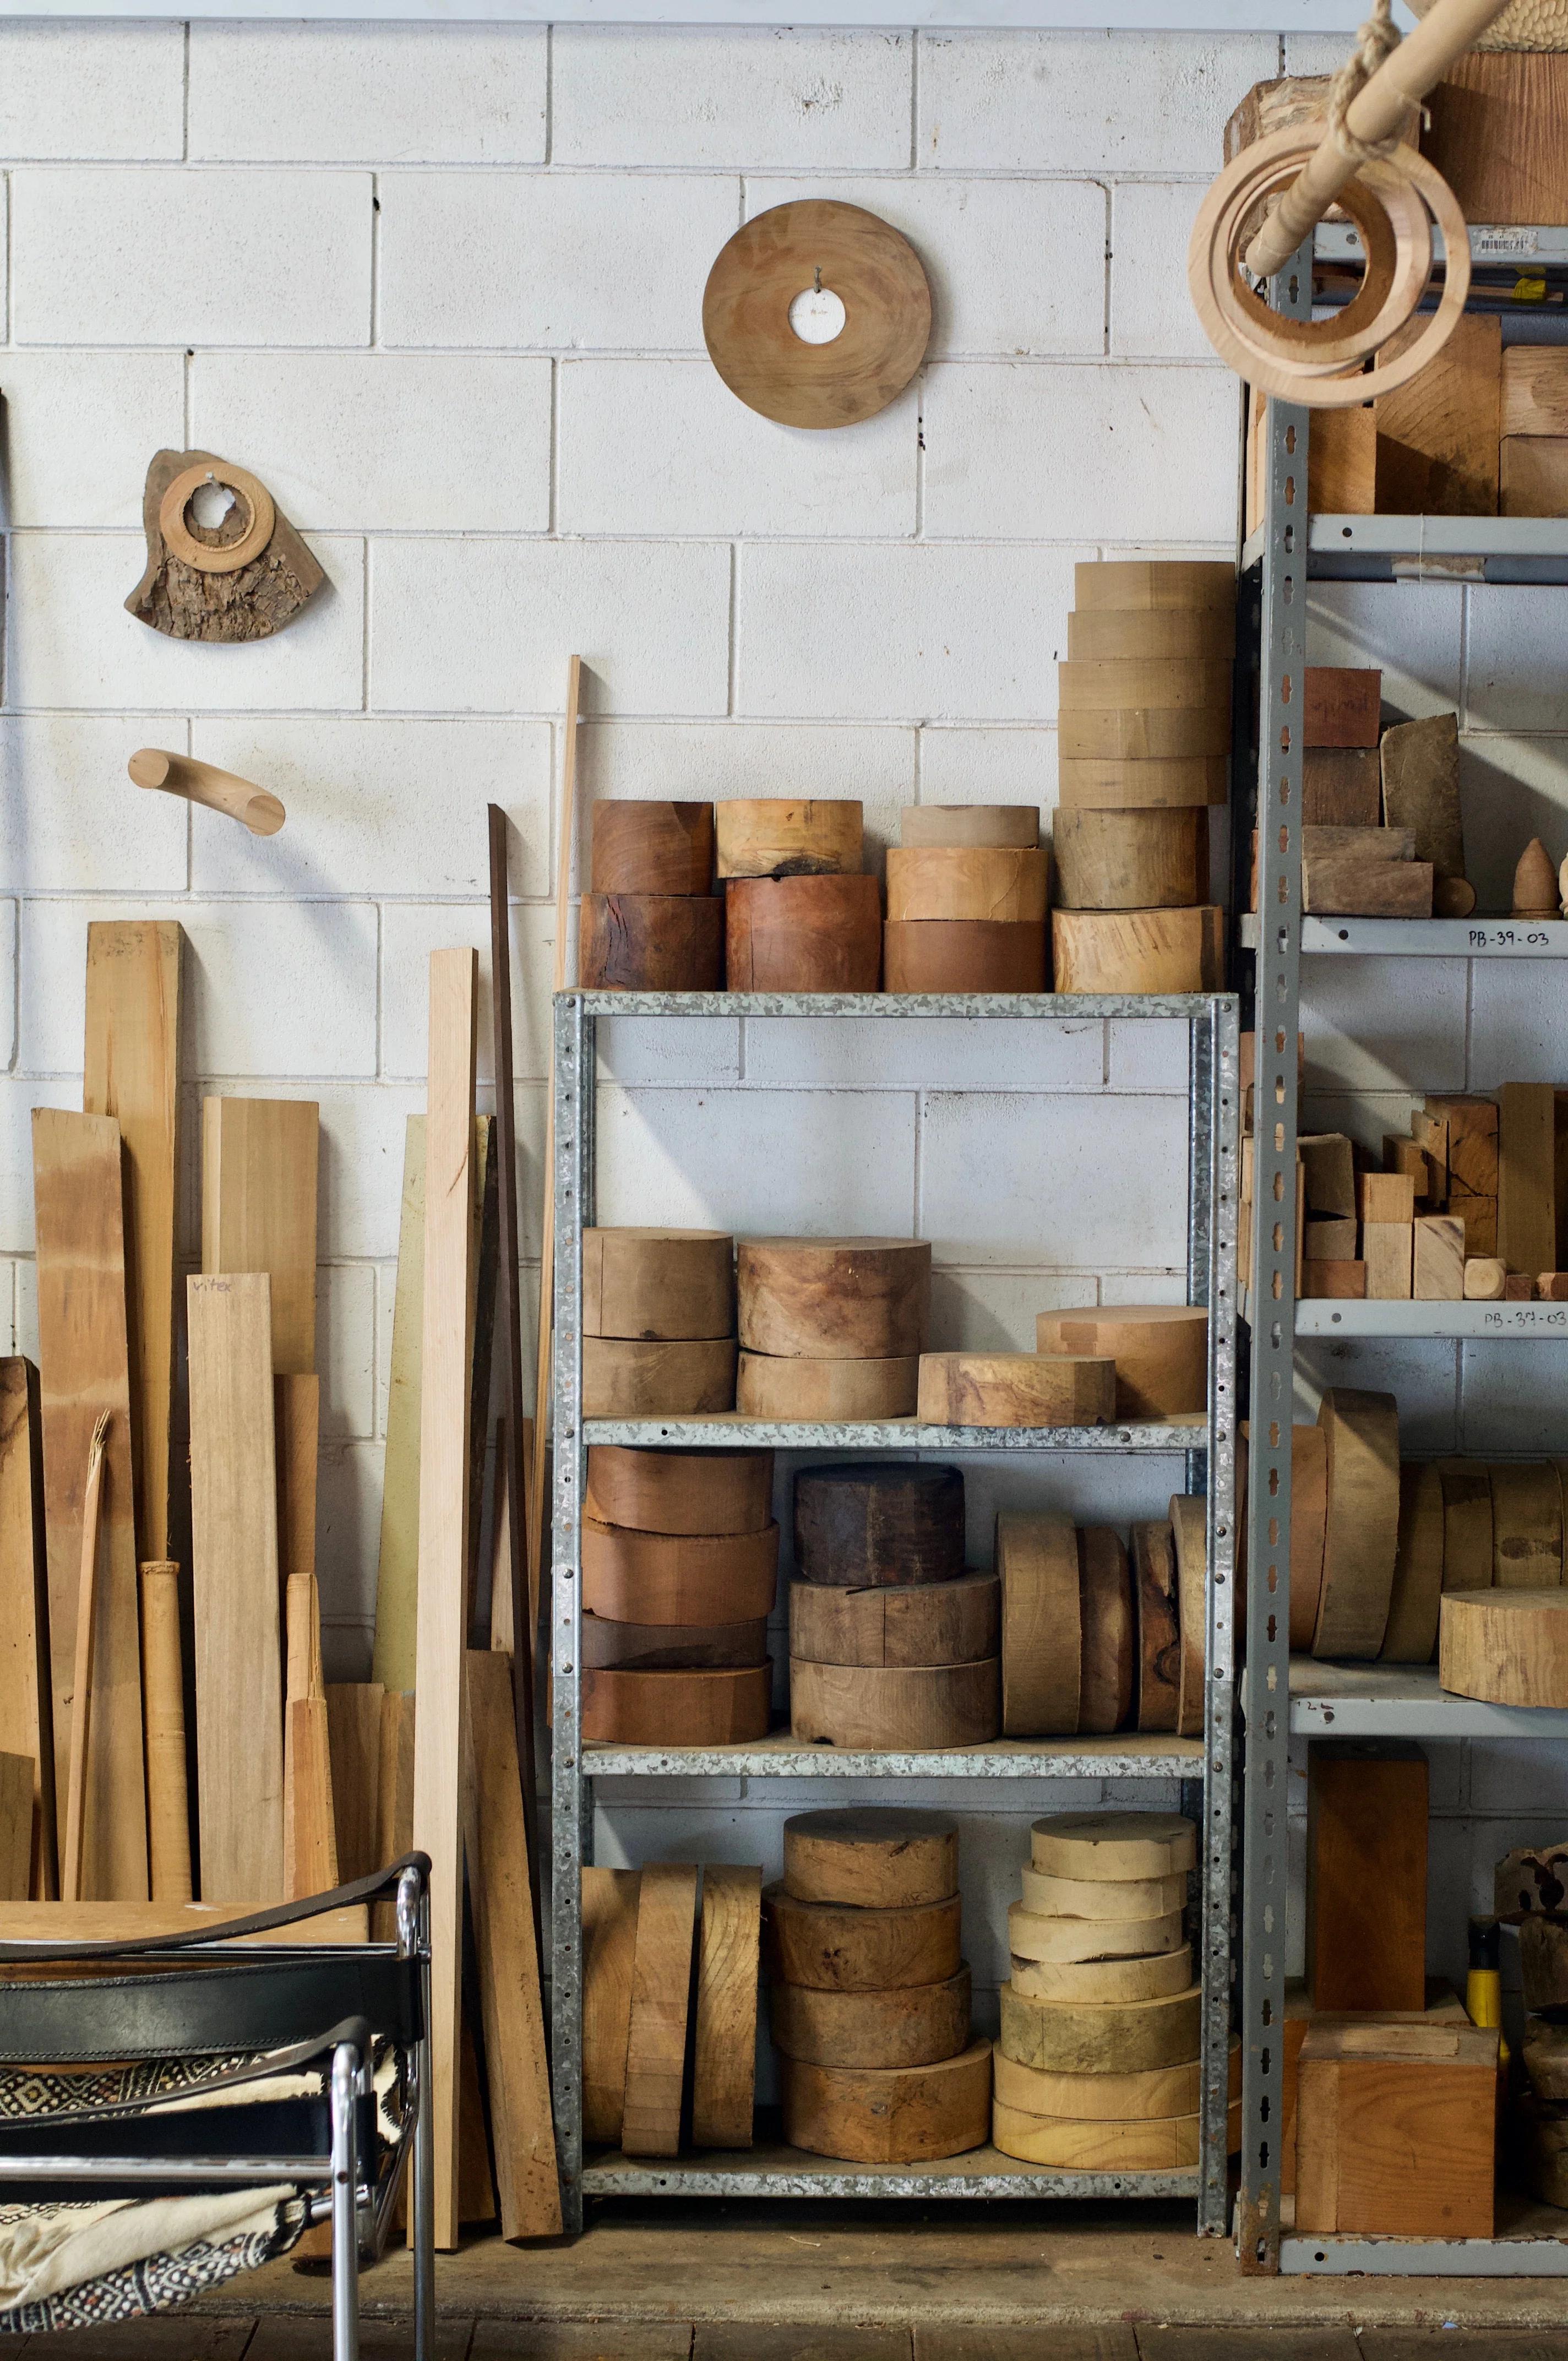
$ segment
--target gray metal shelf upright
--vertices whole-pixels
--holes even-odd
[[[1525,2209],[1492,2239],[1422,2240],[1295,2234],[1281,2227],[1279,2138],[1288,1922],[1287,1763],[1288,1736],[1568,1739],[1568,1712],[1489,1707],[1443,1695],[1433,1668],[1320,1664],[1288,1655],[1288,1600],[1294,1356],[1298,1337],[1542,1336],[1568,1327],[1547,1304],[1296,1302],[1295,1290],[1299,965],[1302,956],[1568,958],[1568,923],[1302,917],[1300,911],[1301,717],[1309,579],[1466,581],[1477,585],[1568,584],[1568,520],[1311,515],[1308,505],[1310,411],[1269,400],[1262,522],[1242,545],[1239,653],[1255,641],[1255,683],[1238,662],[1233,821],[1235,881],[1245,886],[1246,789],[1256,785],[1259,916],[1245,913],[1245,891],[1234,893],[1236,949],[1254,960],[1250,1001],[1255,1041],[1254,1202],[1275,1212],[1259,1228],[1254,1289],[1244,1309],[1251,1454],[1246,1516],[1246,1654],[1237,1682],[1242,1727],[1239,1938],[1244,2128],[1235,2241],[1243,2269],[1344,2275],[1568,2275],[1568,2241],[1549,2208]],[[1568,232],[1472,228],[1482,302],[1496,297],[1498,263],[1529,253],[1561,284],[1568,282]],[[1314,263],[1345,261],[1355,240],[1345,225],[1324,224],[1269,285],[1272,307],[1296,319],[1311,316]]]
[[[1191,2198],[1201,2235],[1223,2235],[1228,2217],[1227,2129],[1233,1916],[1232,1799],[1236,1170],[1239,1118],[1237,1005],[1234,997],[731,994],[573,991],[555,995],[554,1465],[553,1529],[553,2077],[565,2228],[580,2229],[586,2195]],[[598,1017],[707,1018],[716,1016],[853,1022],[1180,1019],[1190,1029],[1188,1301],[1210,1307],[1208,1414],[1205,1419],[1088,1429],[992,1430],[924,1426],[914,1418],[850,1425],[750,1422],[736,1413],[625,1421],[581,1416],[581,1232],[595,1222],[596,1027]],[[584,2158],[582,2129],[582,1959],[579,1872],[592,1856],[593,1788],[598,1779],[885,1777],[895,1781],[1019,1778],[1045,1784],[1068,1777],[1179,1781],[1182,1806],[1201,1826],[1199,1950],[1202,1985],[1201,2151],[1198,2167],[1157,2172],[1069,2171],[1028,2165],[987,2148],[924,2167],[861,2168],[775,2146],[652,2160],[615,2154]],[[580,1714],[580,1532],[588,1448],[595,1443],[980,1454],[1185,1455],[1187,1490],[1208,1494],[1207,1674],[1203,1741],[1158,1736],[997,1741],[953,1752],[872,1753],[804,1745],[782,1730],[751,1744],[690,1749],[583,1744]]]

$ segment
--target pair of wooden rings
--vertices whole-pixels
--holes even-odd
[[[226,463],[207,461],[185,469],[170,482],[159,508],[159,528],[170,555],[203,573],[223,574],[236,572],[261,555],[271,540],[276,523],[276,508],[265,487],[250,472]],[[229,489],[248,512],[248,522],[236,540],[225,543],[199,541],[186,526],[184,511],[195,493],[209,483]]]
[[[1279,131],[1243,149],[1212,184],[1197,216],[1189,250],[1189,282],[1195,308],[1212,345],[1236,373],[1265,392],[1312,408],[1354,408],[1408,382],[1420,372],[1447,341],[1464,308],[1471,274],[1468,230],[1459,203],[1433,165],[1402,144],[1387,161],[1363,166],[1338,200],[1360,230],[1368,262],[1364,284],[1353,302],[1331,320],[1290,319],[1271,310],[1242,278],[1241,255],[1257,205],[1291,185],[1317,147],[1313,125]],[[1362,374],[1356,365],[1389,341],[1414,316],[1431,274],[1433,222],[1443,233],[1445,282],[1437,311],[1406,351]]]

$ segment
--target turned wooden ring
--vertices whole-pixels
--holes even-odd
[[[163,496],[159,513],[159,531],[170,553],[198,571],[219,574],[236,572],[260,555],[271,540],[277,520],[274,504],[265,487],[249,472],[223,461],[192,466],[175,478]],[[195,492],[209,482],[229,489],[249,510],[249,524],[236,542],[219,544],[197,541],[184,523],[184,509]]]
[[[1189,253],[1189,285],[1201,324],[1217,352],[1241,377],[1266,393],[1311,408],[1353,408],[1408,382],[1425,368],[1447,341],[1464,310],[1471,275],[1469,233],[1456,199],[1434,167],[1403,145],[1388,161],[1363,168],[1354,192],[1382,208],[1393,231],[1396,251],[1391,288],[1376,302],[1366,300],[1367,324],[1346,338],[1343,322],[1285,322],[1253,297],[1242,302],[1240,248],[1245,222],[1260,197],[1292,178],[1313,147],[1301,131],[1286,130],[1245,149],[1211,187],[1197,217]],[[1430,270],[1431,220],[1414,233],[1407,201],[1412,192],[1443,235],[1446,279],[1438,309],[1407,352],[1365,372],[1344,375],[1345,347],[1365,353],[1413,317]],[[1370,235],[1356,203],[1364,236]]]
[[[1415,310],[1430,277],[1432,260],[1431,215],[1411,184],[1394,176],[1375,190],[1352,181],[1339,199],[1361,233],[1366,262],[1363,281],[1352,302],[1328,320],[1295,319],[1273,311],[1234,267],[1213,288],[1225,318],[1243,339],[1293,352],[1303,368],[1326,375],[1354,366],[1392,336]],[[1298,169],[1293,156],[1271,173],[1268,191],[1289,183]]]

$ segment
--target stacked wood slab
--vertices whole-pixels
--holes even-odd
[[[862,806],[853,800],[733,799],[717,807],[718,873],[725,886],[727,983],[735,992],[865,993],[878,990],[881,972],[881,896],[876,878],[862,873]]]
[[[1223,913],[1209,899],[1208,809],[1226,802],[1234,630],[1235,572],[1228,564],[1121,562],[1079,564],[1066,660],[1059,664],[1059,798],[1055,828],[1058,902],[1052,926],[1056,990],[1072,993],[1180,993],[1219,990],[1223,980]]]
[[[1035,807],[905,807],[901,816],[901,844],[887,853],[887,919],[884,930],[884,984],[889,992],[963,993],[1039,993],[1047,988],[1047,853],[1038,844],[1038,811]]]
[[[931,1813],[875,1808],[802,1814],[785,1823],[784,1879],[764,1892],[764,1938],[773,2039],[779,2053],[785,2139],[809,2152],[871,2164],[926,2162],[973,2149],[986,2141],[991,2085],[990,2045],[970,2037],[970,1975],[961,1955],[957,1831],[953,1822]]]
[[[1133,2172],[1177,2169],[1198,2162],[1201,2133],[1201,1990],[1182,1929],[1189,1873],[1196,1864],[1196,1834],[1191,1823],[1173,1814],[1063,1814],[1035,1823],[1022,1902],[1009,1909],[1012,1977],[1001,1991],[1001,2035],[996,2046],[992,2142],[1003,2154],[1061,2169]],[[1233,2044],[1233,2083],[1240,2059]]]
[[[582,1716],[585,1740],[665,1745],[718,1744],[762,1737],[768,1729],[772,1683],[765,1632],[776,1589],[779,1531],[772,1517],[773,1455],[769,1452],[706,1453],[597,1445],[590,1447],[582,1541]]]
[[[735,1407],[734,1239],[718,1232],[631,1228],[595,1229],[583,1235],[583,1412],[589,1417],[630,1419],[718,1411]]]
[[[996,1579],[965,1575],[963,1477],[956,1468],[904,1463],[858,1462],[802,1469],[795,1479],[795,1545],[798,1579],[791,1585],[791,1714],[795,1737],[849,1747],[919,1752],[977,1743],[995,1736],[1000,1726]]]
[[[1201,1499],[1172,1498],[1168,1518],[1133,1525],[1130,1548],[1108,1527],[1075,1529],[1070,1518],[1049,1512],[1003,1511],[996,1520],[996,1560],[1001,1587],[1003,1730],[1009,1738],[1109,1733],[1122,1727],[1194,1737],[1203,1730],[1206,1605],[1206,1510]]]
[[[715,834],[711,804],[623,800],[595,803],[592,823],[591,889],[582,899],[578,975],[585,989],[721,990],[724,981],[724,904],[712,891]]]
[[[754,1419],[829,1422],[879,1420],[907,1415],[916,1409],[919,1364],[929,1321],[931,1248],[928,1243],[883,1237],[751,1238],[740,1242],[737,1262],[740,1345],[736,1402],[741,1413]]]

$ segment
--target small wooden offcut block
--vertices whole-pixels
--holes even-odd
[[[1299,1293],[1303,1300],[1365,1300],[1367,1293],[1367,1268],[1365,1261],[1357,1259],[1304,1261]]]
[[[1306,1204],[1310,1213],[1343,1217],[1357,1213],[1353,1146],[1347,1135],[1305,1135],[1299,1139],[1299,1150],[1304,1170]]]
[[[1510,436],[1500,443],[1499,511],[1502,515],[1560,518],[1568,516],[1568,435]]]
[[[1400,1171],[1364,1172],[1355,1176],[1356,1212],[1363,1224],[1409,1224],[1414,1217],[1414,1185],[1410,1175]]]
[[[1309,747],[1303,756],[1301,822],[1303,827],[1328,825],[1376,829],[1380,824],[1382,806],[1380,759],[1376,746],[1349,748]]]
[[[1304,1224],[1304,1259],[1310,1261],[1352,1261],[1356,1258],[1357,1225],[1353,1216],[1310,1218]]]
[[[1424,1215],[1414,1222],[1413,1292],[1415,1300],[1453,1301],[1462,1301],[1465,1244],[1464,1221],[1452,1215]]]
[[[1554,1093],[1551,1084],[1508,1082],[1499,1093],[1497,1254],[1510,1271],[1533,1273],[1555,1262],[1556,1242]]]
[[[1500,1301],[1505,1299],[1507,1275],[1504,1265],[1495,1257],[1467,1257],[1464,1267],[1464,1299],[1469,1301]]]
[[[1489,2238],[1493,2234],[1498,2032],[1454,2022],[1396,2023],[1365,2017],[1310,2025],[1299,2056],[1295,2226],[1308,2235],[1343,2233],[1411,2237]]]
[[[1380,732],[1381,670],[1364,668],[1309,666],[1305,669],[1304,743],[1306,748],[1376,748]]]
[[[1433,1155],[1437,1152],[1439,1132],[1446,1142],[1443,1152],[1449,1191],[1456,1188],[1469,1194],[1496,1198],[1498,1189],[1498,1108],[1494,1099],[1468,1094],[1445,1094],[1427,1097],[1422,1114],[1423,1129],[1417,1129],[1417,1118],[1412,1115],[1412,1132]]]
[[[1528,1273],[1505,1272],[1504,1300],[1509,1301],[1529,1301],[1533,1300],[1534,1290],[1534,1281]]]
[[[1410,1300],[1412,1290],[1413,1224],[1409,1222],[1366,1222],[1362,1224],[1362,1259],[1366,1270],[1366,1293],[1368,1300],[1387,1301]]]
[[[1310,1746],[1307,1893],[1307,1968],[1314,2005],[1318,2010],[1419,2010],[1424,2007],[1428,1843],[1428,1765],[1420,1748],[1404,1741],[1325,1741]]]
[[[1386,1172],[1407,1175],[1412,1182],[1416,1208],[1424,1210],[1430,1201],[1431,1174],[1425,1150],[1411,1137],[1396,1135],[1384,1135],[1383,1159]]]

